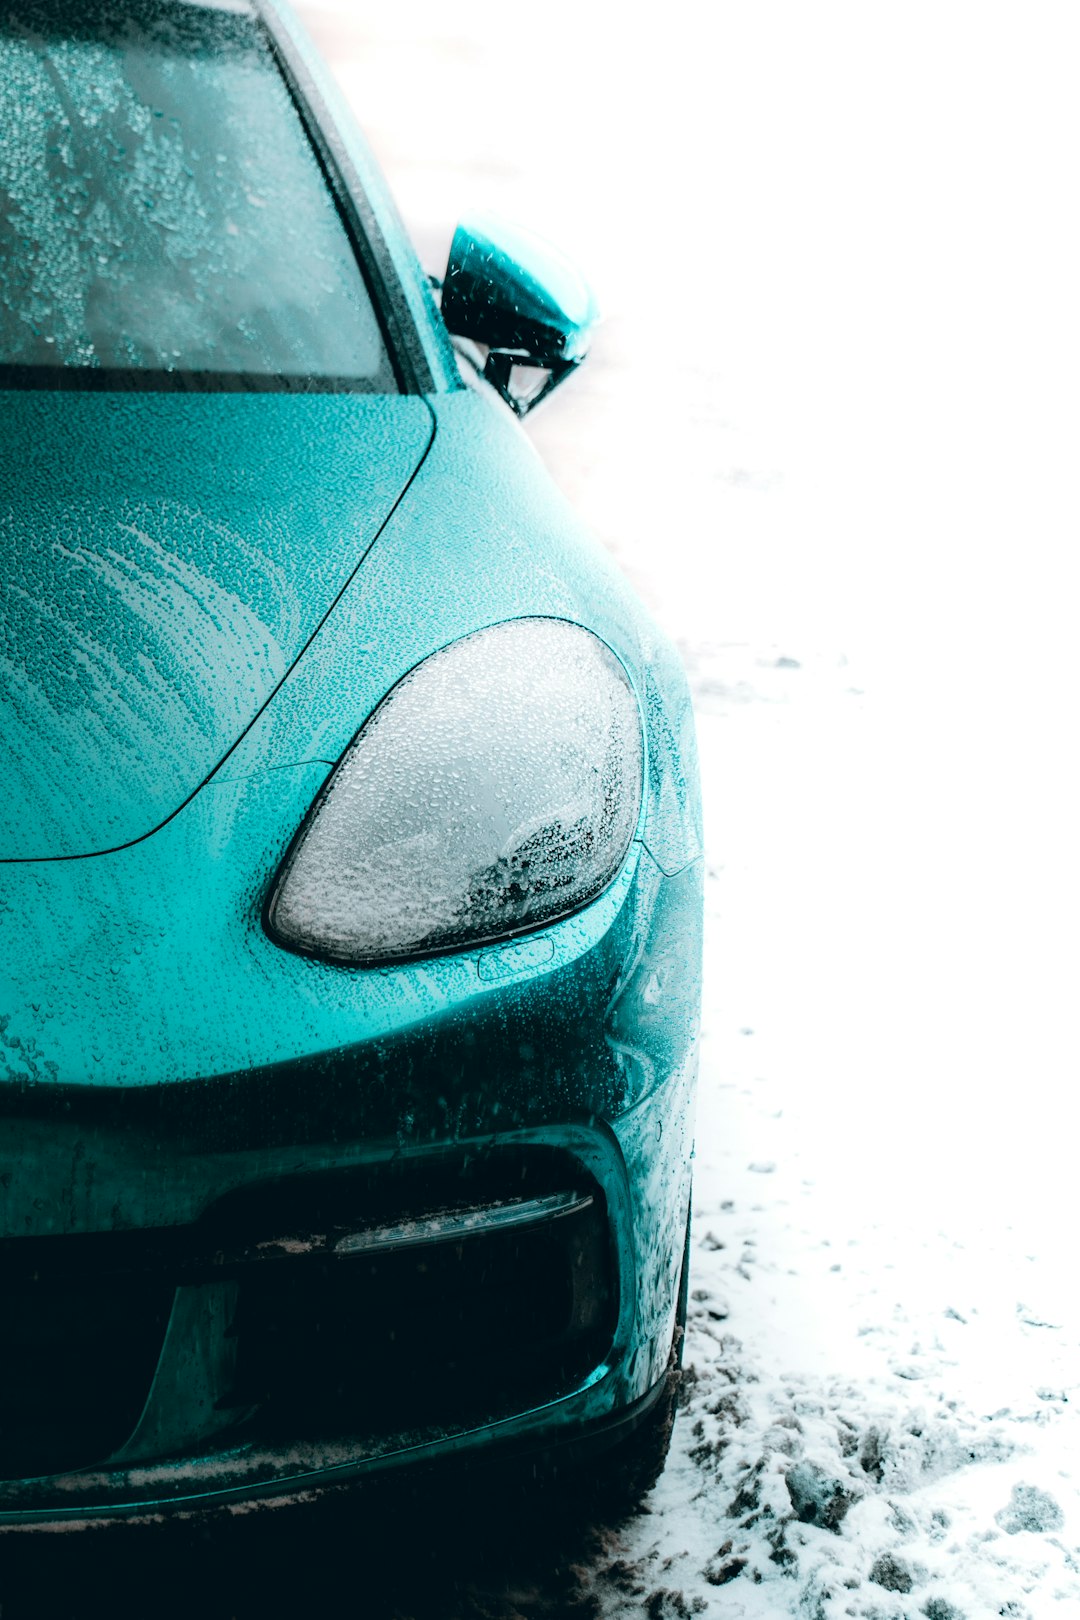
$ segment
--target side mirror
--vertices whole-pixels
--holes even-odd
[[[585,280],[571,263],[541,239],[522,228],[485,216],[478,216],[456,227],[442,290],[442,313],[449,333],[484,347],[483,374],[520,418],[540,402],[584,359],[598,314],[597,304]],[[512,388],[515,367],[547,374],[527,390]]]

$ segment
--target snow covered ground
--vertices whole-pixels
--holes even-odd
[[[781,667],[744,655],[733,659],[730,685],[702,703],[701,728],[712,809],[727,783],[740,782],[737,810],[715,817],[710,902],[711,958],[703,1051],[687,1396],[668,1469],[645,1514],[607,1545],[585,1579],[606,1614],[858,1617],[928,1616],[933,1620],[1080,1612],[1080,1511],[1076,1355],[1078,1317],[1068,1218],[1071,1104],[1033,1076],[1019,1074],[1013,1116],[988,1121],[978,1103],[979,1071],[942,1065],[925,1030],[924,1073],[905,1073],[918,1041],[896,1024],[912,1014],[912,998],[892,944],[880,947],[882,888],[872,862],[858,856],[859,809],[839,812],[827,801],[864,758],[877,719],[871,694],[851,691],[848,668]],[[897,974],[867,1009],[867,980],[891,964]],[[1060,1195],[1042,1181],[1062,1175]]]
[[[584,373],[536,416],[533,435],[553,470],[683,649],[697,700],[708,830],[708,943],[687,1387],[668,1470],[643,1513],[618,1531],[596,1534],[567,1587],[457,1588],[460,1613],[621,1615],[962,1620],[1080,1614],[1080,1316],[1073,1252],[1077,1144],[1078,786],[1074,738],[1080,268],[1074,206],[1080,115],[1073,84],[1080,20],[1069,6],[672,4],[636,23],[627,9],[557,0],[542,8],[320,0],[301,5],[375,145],[430,268],[440,269],[456,215],[492,206],[561,240],[592,270],[611,318]]]

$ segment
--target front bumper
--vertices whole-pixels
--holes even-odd
[[[646,1394],[663,1374],[671,1332],[670,1311],[642,1338],[641,1255],[663,1238],[655,1223],[642,1232],[622,1146],[614,1131],[582,1123],[363,1165],[343,1180],[345,1196],[392,1203],[418,1188],[467,1182],[473,1193],[523,1186],[522,1208],[543,1209],[545,1187],[570,1176],[592,1205],[503,1233],[482,1231],[397,1252],[399,1276],[404,1263],[412,1319],[403,1323],[399,1308],[364,1321],[376,1268],[363,1250],[332,1258],[312,1252],[300,1210],[323,1200],[316,1223],[326,1227],[326,1197],[342,1205],[343,1177],[310,1175],[230,1198],[191,1229],[7,1244],[8,1275],[16,1257],[46,1292],[46,1308],[68,1284],[87,1294],[88,1272],[127,1337],[110,1352],[108,1319],[78,1323],[66,1349],[80,1348],[83,1364],[51,1392],[61,1411],[24,1436],[24,1457],[73,1458],[115,1429],[105,1463],[0,1483],[0,1525],[194,1512],[258,1498],[276,1499],[390,1469],[499,1445],[538,1443],[603,1424]],[[437,1284],[423,1325],[416,1316],[439,1249],[449,1258],[455,1294],[441,1315]],[[32,1411],[58,1370],[53,1364],[29,1368],[11,1410]],[[147,1359],[146,1323],[161,1312],[162,1282],[175,1279],[156,1358]],[[482,1303],[484,1320],[459,1318],[467,1271],[473,1310]],[[668,1087],[634,1114],[651,1115],[673,1101]],[[349,1343],[343,1335],[356,1334],[354,1367],[341,1388]],[[352,1300],[345,1321],[333,1310],[344,1283]],[[261,1224],[274,1204],[287,1212],[274,1228]],[[145,1405],[129,1404],[140,1375],[140,1353]],[[259,1230],[278,1232],[278,1242],[252,1241]],[[376,1300],[386,1301],[386,1276],[374,1282]],[[634,1133],[657,1125],[644,1117],[631,1122]],[[296,1316],[297,1291],[311,1309]],[[126,1279],[128,1309],[117,1308]]]
[[[504,948],[379,974],[367,1030],[355,1014],[358,975],[289,957],[257,938],[244,943],[278,975],[318,979],[320,1018],[336,996],[338,1041],[287,1061],[275,1056],[283,1019],[260,1035],[250,1016],[261,990],[249,967],[231,1016],[214,1017],[217,1040],[263,1046],[262,1061],[226,1072],[135,1086],[9,1084],[2,1096],[0,1284],[13,1302],[32,1275],[77,1277],[85,1306],[44,1303],[42,1348],[47,1350],[67,1309],[67,1362],[35,1353],[33,1310],[21,1345],[9,1340],[4,1380],[26,1412],[38,1400],[43,1424],[11,1434],[0,1494],[0,1526],[196,1512],[255,1499],[272,1500],[460,1453],[538,1445],[605,1427],[649,1395],[667,1366],[686,1213],[699,973],[700,867],[667,878],[639,845],[615,885],[580,916]],[[368,1266],[362,1247],[340,1262],[311,1241],[398,1227],[459,1206],[473,1209],[587,1193],[592,1227],[561,1248],[533,1230],[481,1252],[476,1233],[450,1245],[471,1275],[474,1301],[506,1300],[471,1333],[432,1312],[430,1355],[415,1346],[398,1362],[386,1343],[387,1291],[342,1306],[339,1278]],[[535,1326],[517,1277],[547,1288],[546,1353],[526,1363]],[[318,1201],[330,1186],[352,1189],[334,1219]],[[356,1387],[348,1389],[348,1334],[359,1344]],[[55,1446],[41,1448],[51,1412]],[[574,1266],[587,1273],[574,1299]],[[327,1398],[335,1379],[348,1398]]]

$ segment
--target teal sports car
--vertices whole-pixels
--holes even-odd
[[[458,227],[441,287],[424,277],[363,143],[291,15],[274,0],[10,0],[0,8],[0,1281],[0,1526],[146,1517],[288,1497],[450,1457],[574,1454],[649,1478],[666,1444],[685,1299],[701,933],[701,831],[693,721],[676,653],[551,484],[517,420],[581,364],[597,312],[575,270],[526,232],[480,218]]]

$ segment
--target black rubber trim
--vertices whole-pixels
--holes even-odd
[[[389,346],[383,336],[383,348],[386,358],[381,375],[370,378],[326,375],[152,368],[0,362],[0,389],[18,391],[153,393],[273,394],[306,395],[342,394],[395,397],[404,391],[397,387],[390,391],[383,385],[389,380],[397,381]]]

